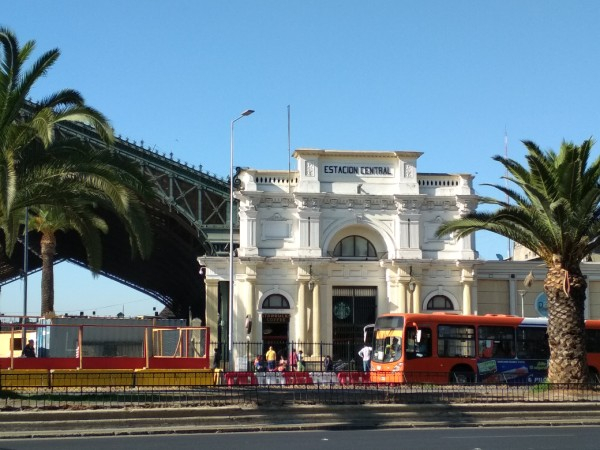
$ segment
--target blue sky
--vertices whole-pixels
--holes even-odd
[[[552,1],[548,0],[362,1],[353,0],[299,1],[112,0],[80,2],[60,0],[20,0],[2,8],[0,24],[13,30],[21,41],[36,40],[37,54],[58,47],[63,55],[48,75],[32,91],[33,100],[65,87],[78,89],[89,103],[109,116],[117,135],[129,138],[223,177],[228,176],[230,122],[248,107],[257,113],[235,124],[235,165],[269,169],[288,169],[287,106],[291,108],[291,148],[307,147],[362,150],[414,150],[424,152],[417,165],[420,172],[474,173],[478,194],[498,196],[497,191],[480,185],[484,183],[504,183],[502,166],[491,159],[493,155],[505,153],[505,134],[509,157],[522,161],[524,149],[520,141],[529,138],[544,148],[558,148],[563,139],[577,142],[600,135],[599,57],[600,53],[600,8],[596,0]],[[57,267],[56,308],[58,313],[96,310],[101,315],[150,313],[159,304],[132,290],[101,279],[95,282],[87,272],[63,264]],[[1,289],[0,313],[22,313],[23,283],[16,282]],[[483,258],[495,259],[495,253],[508,254],[506,240],[479,234],[476,244]],[[39,276],[29,277],[28,313],[39,313]]]

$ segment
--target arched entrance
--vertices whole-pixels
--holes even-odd
[[[364,344],[364,327],[375,322],[377,312],[376,308],[377,292],[377,287],[351,287],[333,286],[332,308],[333,342],[332,356],[335,360],[340,359],[346,361],[354,360],[357,368],[357,353]]]
[[[283,296],[279,294],[270,294],[262,303],[262,331],[263,353],[264,355],[271,345],[277,353],[278,357],[282,356],[287,360],[287,348],[289,340],[289,332],[290,312],[282,312],[282,310],[290,311],[290,306],[288,300]]]

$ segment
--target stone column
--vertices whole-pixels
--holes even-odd
[[[421,311],[421,288],[420,283],[417,282],[415,285],[415,289],[412,295],[413,309],[412,313],[420,313]]]
[[[246,316],[250,316],[252,320],[252,329],[250,335],[250,342],[256,342],[257,331],[257,321],[258,317],[256,317],[256,306],[255,301],[256,297],[255,292],[255,279],[247,279],[246,295],[244,299],[244,304],[245,308]]]
[[[472,286],[474,281],[473,271],[472,267],[464,267],[461,271],[461,281],[463,285],[463,302],[462,306],[463,314],[473,314]]]
[[[471,286],[471,282],[469,281],[463,281],[463,314],[472,314],[472,307]]]
[[[408,312],[407,307],[407,299],[408,283],[406,282],[400,282],[398,288],[398,312],[400,313],[404,313]]]
[[[296,328],[296,335],[294,341],[301,342],[306,342],[306,307],[305,294],[307,285],[307,281],[300,280],[298,285],[297,308],[295,324]]]
[[[217,342],[218,334],[218,320],[219,316],[218,305],[218,280],[214,279],[205,279],[206,304],[205,309],[206,326],[209,327],[211,335],[210,338],[211,342]]]
[[[313,309],[312,325],[313,324],[313,348],[312,355],[318,355],[320,346],[321,338],[321,316],[320,293],[320,284],[316,280],[314,286],[312,293]],[[304,350],[308,352],[308,349]]]

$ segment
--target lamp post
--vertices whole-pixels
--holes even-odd
[[[23,321],[25,321],[28,313],[27,309],[28,293],[28,287],[27,283],[28,279],[28,253],[29,239],[28,234],[29,208],[25,208],[25,214],[24,233],[23,240],[24,252],[23,256],[24,260],[23,267]],[[25,343],[25,340],[21,341]],[[22,337],[25,338],[25,336]]]
[[[524,317],[524,299],[526,292],[526,290],[519,290],[517,291],[520,296],[521,304],[521,316]]]
[[[235,119],[231,121],[230,134],[230,206],[229,223],[230,227],[229,234],[229,274],[228,329],[228,360],[231,361],[233,356],[232,337],[233,339],[233,317],[234,295],[234,278],[233,261],[234,257],[233,238],[234,216],[234,181],[233,177],[234,173],[234,124],[239,120],[254,113],[254,110],[248,109],[241,113],[241,115]]]
[[[415,280],[411,276],[410,280],[408,284],[408,289],[410,293],[410,300],[411,304],[410,307],[413,313],[417,312],[414,307],[414,293],[416,288],[416,284]],[[412,269],[411,267],[411,271],[412,273]]]

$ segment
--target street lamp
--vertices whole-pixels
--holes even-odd
[[[234,173],[234,124],[239,120],[254,113],[254,110],[248,109],[241,113],[241,115],[235,119],[231,121],[230,136],[230,210],[229,219],[230,231],[229,238],[229,294],[228,329],[228,351],[229,361],[232,361],[233,351],[232,343],[233,331],[233,316],[234,294],[234,279],[233,261],[234,257],[233,238],[234,214],[234,181],[233,177]]]
[[[521,316],[524,317],[524,298],[527,291],[525,290],[519,290],[517,291],[520,296],[521,302]]]

